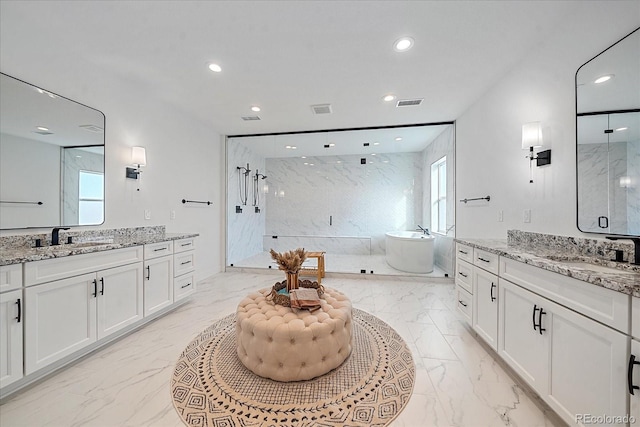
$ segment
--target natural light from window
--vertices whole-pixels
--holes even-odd
[[[99,172],[87,171],[80,170],[79,173],[79,197],[78,195],[79,205],[78,214],[79,224],[100,224],[104,222],[104,174]]]
[[[446,156],[445,156],[431,164],[431,231],[439,233],[446,234],[446,190],[447,186],[446,177]]]

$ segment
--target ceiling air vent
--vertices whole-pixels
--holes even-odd
[[[312,110],[314,114],[318,115],[323,114],[331,114],[332,112],[331,105],[329,104],[319,104],[315,105],[311,105]]]
[[[241,116],[242,120],[247,121],[257,121],[262,119],[260,117],[256,115],[257,116]]]
[[[415,106],[419,105],[422,103],[423,99],[409,99],[405,100],[398,100],[396,106],[396,107]]]
[[[79,127],[85,130],[96,133],[102,133],[104,129],[96,125],[92,125],[90,124],[88,125],[80,125]]]

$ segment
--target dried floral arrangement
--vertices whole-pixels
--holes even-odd
[[[272,259],[276,261],[280,270],[284,270],[285,272],[294,274],[299,272],[302,265],[306,259],[308,253],[302,248],[297,248],[297,249],[281,253],[275,252],[272,248],[270,252]]]

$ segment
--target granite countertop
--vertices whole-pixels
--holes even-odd
[[[508,258],[596,285],[630,295],[634,297],[640,297],[640,266],[606,260],[602,258],[573,255],[558,249],[546,247],[538,247],[514,246],[508,245],[507,240],[495,239],[466,239],[458,238],[454,241]],[[600,271],[599,266],[620,270],[620,272],[611,271]],[[571,263],[581,262],[579,266]],[[581,263],[589,263],[594,266],[587,265]]]
[[[118,235],[105,237],[106,236],[91,237],[69,244],[61,244],[57,246],[44,246],[39,248],[25,247],[7,247],[0,248],[0,265],[8,265],[41,260],[98,252],[160,242],[195,237],[200,234],[194,233],[164,233],[160,234],[133,236],[122,236]]]

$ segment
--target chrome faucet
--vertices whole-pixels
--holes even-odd
[[[52,246],[57,245],[59,245],[59,231],[62,230],[68,230],[71,228],[67,227],[54,227],[52,231],[51,244]]]
[[[423,231],[423,234],[428,235],[430,234],[428,228],[424,228],[419,225],[417,225],[418,229]]]

